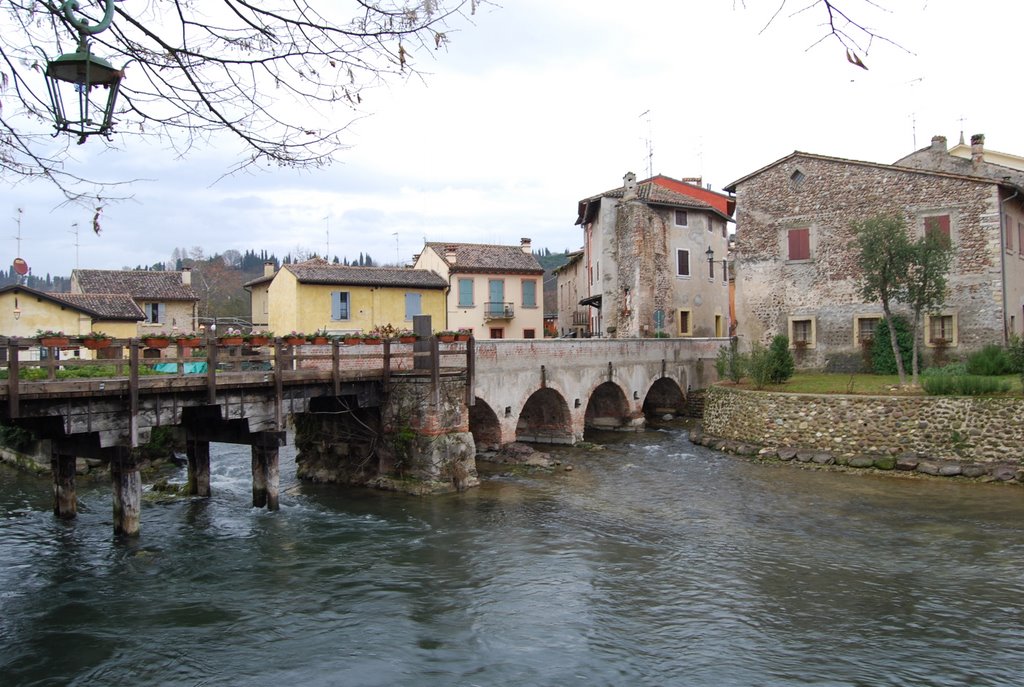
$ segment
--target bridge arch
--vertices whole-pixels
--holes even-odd
[[[591,391],[584,415],[584,427],[596,429],[619,429],[631,423],[634,414],[623,390],[615,382],[605,381]]]
[[[495,410],[481,398],[475,397],[475,404],[469,407],[469,429],[473,436],[477,451],[497,450],[502,445],[502,432],[501,423]]]
[[[519,416],[516,428],[516,440],[538,443],[560,443],[571,444],[575,442],[576,437],[573,430],[572,415],[564,396],[552,388],[546,387],[533,392],[526,401]]]
[[[668,414],[681,415],[685,409],[685,395],[680,384],[670,377],[661,377],[653,382],[645,397],[642,408],[645,416],[652,417]]]

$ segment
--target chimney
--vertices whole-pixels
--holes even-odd
[[[636,174],[629,172],[624,175],[623,182],[624,193],[623,196],[623,200],[626,201],[634,199],[637,195],[636,186]]]
[[[972,165],[976,166],[983,162],[984,162],[984,144],[985,138],[984,134],[975,134],[971,136],[971,157]]]
[[[444,259],[450,264],[456,264],[456,246],[451,244],[446,246]]]
[[[273,261],[267,261],[264,263],[264,267],[263,276],[273,276],[275,269],[275,265]]]
[[[190,286],[192,281],[191,276],[191,268],[186,267],[182,269],[181,276],[183,285]]]
[[[932,154],[945,156],[947,153],[947,139],[943,136],[937,135],[932,137],[931,144],[929,149]]]
[[[521,248],[523,252],[527,254],[531,254],[531,238],[526,237],[521,239]]]
[[[412,259],[413,264],[414,264],[418,261],[420,257],[420,253],[415,253],[417,254],[413,254]]]

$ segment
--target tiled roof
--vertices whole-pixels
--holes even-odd
[[[729,215],[707,202],[691,196],[671,190],[650,181],[646,181],[636,184],[637,199],[648,204],[679,208],[700,210],[712,213],[728,222],[734,221]],[[623,198],[625,189],[621,186],[595,196],[581,200],[578,205],[577,225],[591,221],[598,211],[600,198]]]
[[[72,281],[77,281],[78,287],[82,293],[101,294],[121,293],[131,295],[135,300],[194,301],[199,300],[191,286],[184,285],[181,272],[132,270],[80,270],[73,270]]]
[[[61,292],[48,294],[53,298],[67,303],[98,318],[106,320],[118,320],[137,321],[144,320],[145,316],[141,309],[131,296],[126,294],[88,294],[66,293]]]
[[[281,267],[294,274],[300,283],[313,284],[325,284],[442,289],[448,286],[447,281],[433,271],[416,269],[383,267],[364,267],[329,264],[322,260],[313,260]]]
[[[499,274],[543,274],[544,270],[534,255],[523,251],[521,246],[514,246],[487,244],[429,242],[425,245],[430,248],[448,264],[451,272],[470,273],[477,272]],[[455,257],[454,263],[448,259],[449,248],[453,248]]]

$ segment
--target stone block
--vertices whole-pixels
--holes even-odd
[[[868,468],[873,466],[875,459],[874,457],[867,455],[857,455],[851,457],[848,462],[848,466],[856,468]]]
[[[891,470],[895,469],[897,460],[896,460],[895,456],[886,455],[888,456],[881,456],[874,458],[873,465],[876,469],[885,470]]]

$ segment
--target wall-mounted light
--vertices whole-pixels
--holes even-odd
[[[713,263],[714,259],[714,253],[713,249],[709,246],[705,252],[705,254],[709,263]]]
[[[21,310],[19,306],[17,296],[14,300],[14,304],[13,315],[15,320],[20,319],[21,314]]]

